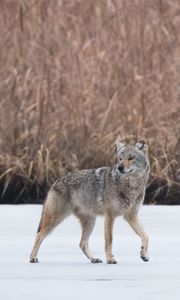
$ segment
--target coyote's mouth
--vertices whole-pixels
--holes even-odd
[[[134,170],[130,169],[129,171],[123,171],[125,170],[120,171],[120,173],[126,175],[124,174],[128,174],[132,172]]]

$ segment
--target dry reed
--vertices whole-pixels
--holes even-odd
[[[76,169],[91,168],[114,163],[115,159],[114,141],[118,135],[123,135],[129,143],[143,137],[150,144],[151,176],[147,192],[146,203],[180,203],[180,121],[180,37],[179,33],[180,19],[180,9],[179,0],[96,0],[52,0],[7,0],[0,2],[0,112],[0,186],[1,202],[28,202],[43,197],[47,189],[56,177],[61,176],[66,172]]]

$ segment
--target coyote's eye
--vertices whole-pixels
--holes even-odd
[[[118,159],[121,161],[124,159],[120,158]]]
[[[135,156],[131,156],[127,159],[130,161],[130,160],[134,160],[135,158]]]

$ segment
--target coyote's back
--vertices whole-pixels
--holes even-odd
[[[117,145],[117,164],[111,167],[103,167],[96,169],[86,170],[69,173],[55,182],[52,186],[48,194],[44,205],[35,245],[31,254],[30,261],[37,262],[36,256],[40,245],[45,236],[51,231],[71,213],[75,214],[80,220],[82,227],[82,236],[80,246],[88,258],[93,262],[101,262],[99,258],[94,258],[88,248],[88,243],[89,237],[94,227],[97,215],[105,215],[105,244],[107,263],[116,263],[111,252],[112,244],[112,228],[115,217],[122,215],[141,238],[142,242],[141,256],[143,260],[148,261],[147,250],[147,237],[142,228],[138,219],[137,214],[144,199],[145,189],[148,178],[149,170],[149,163],[147,151],[147,146],[144,141],[140,141],[134,146],[127,146],[118,140]]]

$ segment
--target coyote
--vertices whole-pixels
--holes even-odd
[[[105,215],[105,251],[108,264],[117,264],[112,253],[112,245],[113,237],[112,233],[114,220],[118,216],[123,216],[135,232],[142,240],[140,255],[143,261],[148,261],[148,237],[143,228],[138,217],[138,212],[143,202],[149,173],[148,146],[144,141],[140,141],[133,145],[127,145],[119,139],[116,143],[117,149],[117,163],[111,167],[101,167],[97,169],[92,169],[72,172],[57,180],[51,187],[44,204],[35,242],[30,258],[30,263],[38,263],[37,255],[40,245],[45,237],[58,225],[67,217],[72,213],[79,218],[82,228],[82,235],[80,243],[80,247],[84,253],[92,263],[102,263],[101,259],[95,258],[89,249],[88,244],[89,239],[94,227],[97,215]]]

